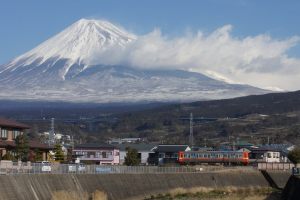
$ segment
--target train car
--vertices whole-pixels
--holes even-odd
[[[178,161],[181,164],[199,164],[203,163],[214,164],[221,164],[244,165],[248,165],[249,163],[249,157],[248,152],[234,151],[189,151],[185,152],[179,152]]]

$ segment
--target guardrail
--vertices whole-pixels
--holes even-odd
[[[0,174],[43,174],[47,173],[54,174],[150,174],[157,173],[161,174],[172,173],[195,173],[212,172],[234,170],[238,170],[249,171],[256,170],[256,168],[248,166],[238,166],[234,167],[230,166],[226,167],[222,166],[176,166],[172,167],[150,166],[131,166],[109,165],[92,165],[70,164],[61,164],[53,163],[49,164],[35,163],[22,163],[4,164],[0,163]]]

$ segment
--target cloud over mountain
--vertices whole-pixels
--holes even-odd
[[[134,67],[150,69],[154,68],[163,69],[177,69],[186,70],[204,73],[208,75],[214,74],[218,74],[228,80],[235,82],[244,83],[264,88],[276,87],[288,90],[294,90],[299,89],[300,78],[300,59],[288,56],[287,51],[298,44],[300,38],[296,36],[284,39],[275,39],[267,34],[262,34],[254,36],[249,36],[242,38],[233,36],[231,32],[233,27],[230,25],[225,25],[210,33],[206,34],[200,31],[196,33],[188,33],[182,37],[170,38],[162,34],[160,30],[156,29],[148,34],[140,36],[123,50],[125,51],[113,55],[118,55],[115,60],[119,62],[129,64]]]

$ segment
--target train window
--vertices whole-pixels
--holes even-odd
[[[229,156],[227,154],[223,154],[223,157],[226,158]]]

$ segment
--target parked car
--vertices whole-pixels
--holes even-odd
[[[37,166],[41,166],[41,171],[44,172],[51,172],[51,163],[48,161],[40,161],[36,163],[39,165]]]

